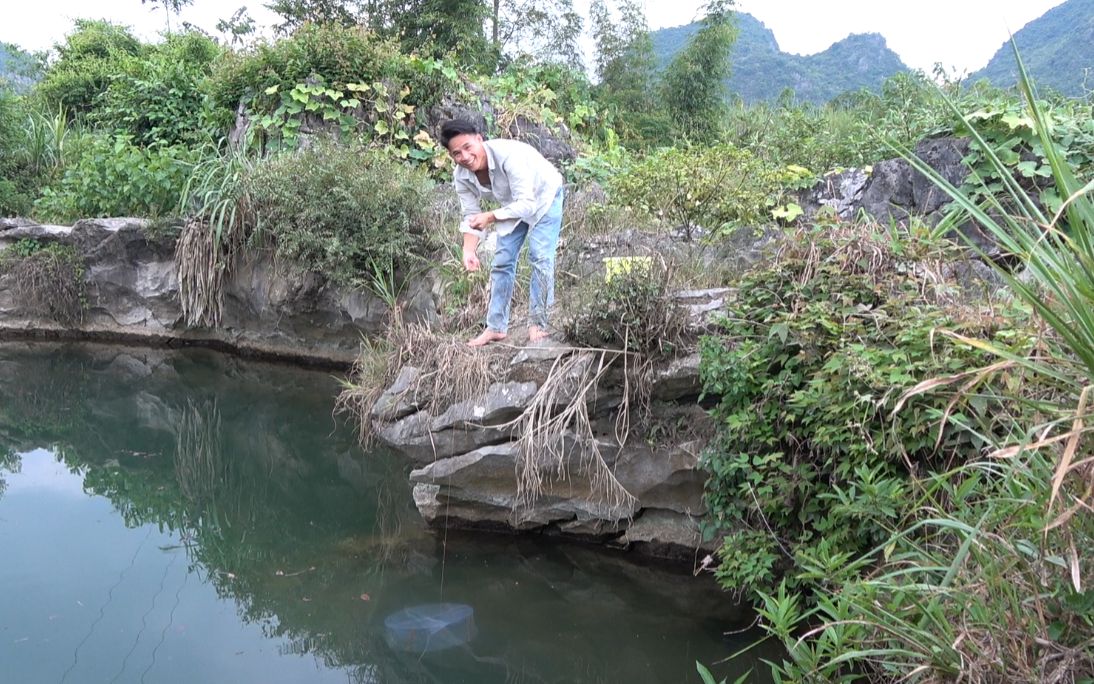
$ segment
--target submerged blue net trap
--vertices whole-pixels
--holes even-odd
[[[384,621],[386,641],[390,647],[397,650],[417,652],[427,652],[438,651],[468,643],[473,639],[476,634],[473,609],[469,605],[452,603],[438,603],[410,607],[389,615]]]

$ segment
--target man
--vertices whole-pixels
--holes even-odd
[[[492,225],[497,233],[497,246],[491,273],[491,293],[485,331],[467,343],[476,347],[507,339],[509,315],[519,253],[527,239],[531,266],[529,341],[535,342],[548,336],[548,311],[554,300],[554,272],[556,252],[561,228],[563,204],[563,179],[553,165],[531,146],[515,140],[485,140],[473,123],[465,120],[451,120],[442,125],[440,141],[457,165],[454,174],[454,185],[461,204],[463,244],[462,262],[468,271],[477,271],[480,267],[476,247]],[[481,199],[495,200],[500,206],[498,210],[482,212]]]

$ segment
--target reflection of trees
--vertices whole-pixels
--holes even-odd
[[[344,668],[349,681],[367,683],[462,681],[524,683],[574,681],[648,681],[654,653],[617,654],[611,614],[619,605],[646,606],[659,586],[666,595],[687,594],[676,582],[646,581],[641,570],[601,554],[585,554],[570,546],[533,554],[515,541],[478,536],[463,542],[450,535],[446,565],[437,565],[433,538],[425,533],[408,494],[404,464],[394,459],[365,457],[357,450],[354,431],[333,426],[331,412],[336,386],[328,377],[189,354],[106,358],[78,353],[8,355],[0,344],[0,467],[18,463],[17,453],[48,445],[72,471],[82,474],[85,490],[109,499],[129,526],[155,525],[180,536],[193,571],[204,575],[220,596],[234,601],[243,619],[284,640],[284,651],[312,655],[329,666]],[[425,658],[391,651],[383,641],[383,617],[411,603],[467,599],[473,595],[480,635],[507,635],[491,644],[485,637],[464,648]],[[666,633],[687,623],[680,617],[711,610],[691,603],[675,612],[677,623],[651,616]],[[564,617],[573,636],[561,649],[548,625]],[[659,636],[649,636],[643,644],[654,645]],[[565,602],[565,615],[554,615]]]
[[[7,447],[0,447],[0,498],[6,493],[7,483],[4,477],[5,473],[15,474],[19,472],[21,465],[21,461],[20,457],[13,448]]]
[[[48,446],[71,471],[81,473],[86,491],[109,499],[128,526],[155,525],[182,538],[191,564],[203,571],[220,596],[236,601],[242,617],[333,666],[360,670],[361,681],[374,681],[367,672],[385,657],[376,606],[360,600],[358,594],[375,590],[382,575],[408,556],[405,521],[419,519],[406,493],[407,483],[401,464],[393,460],[369,459],[359,452],[352,429],[331,422],[336,385],[329,376],[235,361],[206,353],[166,355],[143,351],[94,352],[59,350],[55,353],[0,346],[0,468],[18,468],[18,452]],[[339,595],[356,584],[362,588],[352,596]]]

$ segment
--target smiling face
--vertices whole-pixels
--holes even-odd
[[[474,172],[485,171],[488,167],[487,155],[482,136],[478,134],[461,134],[452,138],[449,142],[448,149],[450,156],[457,164]]]

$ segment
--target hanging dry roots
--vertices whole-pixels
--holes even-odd
[[[193,219],[186,224],[177,244],[175,258],[179,288],[180,305],[187,325],[191,327],[219,327],[221,320],[224,284],[230,265],[228,256],[223,255],[219,242],[213,234],[210,226],[205,220]]]
[[[572,467],[588,477],[590,493],[605,517],[628,518],[632,515],[636,500],[617,479],[601,451],[602,444],[595,435],[589,413],[589,405],[594,403],[597,387],[616,359],[625,353],[608,350],[590,350],[557,359],[536,395],[523,413],[512,424],[518,435],[519,456],[517,466],[517,506],[529,509],[553,482],[570,480]],[[618,436],[626,436],[626,429],[617,427],[617,441],[609,448],[622,449]],[[619,413],[626,414],[629,409],[625,399]]]

